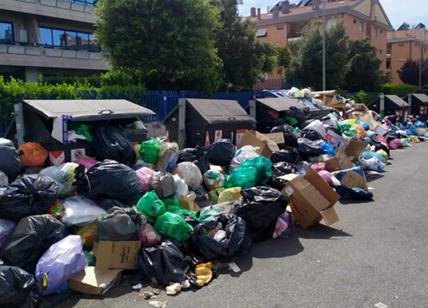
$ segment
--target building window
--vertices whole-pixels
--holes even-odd
[[[383,29],[380,29],[380,34],[383,34]]]
[[[405,44],[401,43],[397,45],[400,47],[404,47],[404,45]]]
[[[276,29],[277,27],[277,30],[283,30],[284,29],[284,25],[282,24],[278,24],[280,25],[277,25]]]
[[[357,20],[355,19],[353,19],[353,23],[356,24],[357,22]]]
[[[261,29],[257,29],[256,34],[256,36],[257,38],[262,37],[267,37],[267,29],[263,28]]]
[[[82,50],[99,51],[99,48],[96,43],[95,39],[91,33],[60,29],[44,27],[39,27],[40,36],[41,40],[41,44],[46,47],[60,47],[70,49],[78,50]]]
[[[13,43],[14,40],[13,27],[12,23],[6,22],[1,22],[0,20],[0,43],[3,43],[8,44]]]
[[[364,30],[364,23],[363,22],[359,22],[358,28],[360,32],[363,32]]]
[[[383,52],[382,48],[381,50],[380,48],[379,53],[382,54]]]

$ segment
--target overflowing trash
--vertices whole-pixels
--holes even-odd
[[[137,144],[129,142],[123,130],[115,126],[77,127],[75,131],[92,141],[96,150],[94,158],[83,156],[68,163],[49,165],[48,152],[40,143],[26,143],[17,149],[5,138],[0,143],[0,306],[37,305],[46,295],[63,293],[68,289],[84,294],[102,296],[131,271],[140,283],[164,289],[169,296],[204,287],[217,277],[220,264],[232,262],[235,257],[249,253],[254,242],[287,238],[297,226],[305,229],[321,223],[332,225],[340,219],[335,209],[337,201],[371,201],[376,197],[368,186],[369,175],[383,173],[388,167],[391,151],[424,141],[428,131],[427,123],[410,117],[404,123],[392,116],[383,118],[362,105],[338,97],[328,102],[317,100],[309,90],[294,89],[286,95],[312,102],[310,113],[292,106],[272,124],[267,134],[249,130],[243,132],[238,146],[224,136],[203,147],[179,149],[177,143],[164,138],[153,138]],[[167,304],[156,299],[157,294],[150,292],[144,295],[152,306],[163,307]]]

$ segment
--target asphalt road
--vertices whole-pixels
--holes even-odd
[[[369,183],[375,196],[375,202],[360,204],[337,205],[340,221],[332,227],[321,226],[305,231],[298,228],[291,238],[275,241],[270,241],[254,245],[250,256],[243,257],[236,261],[243,271],[238,275],[223,274],[208,286],[196,292],[185,292],[176,297],[159,296],[159,300],[168,300],[168,307],[234,307],[315,307],[322,308],[374,307],[381,302],[389,307],[418,308],[428,307],[428,192],[427,188],[428,176],[428,142],[404,150],[394,151],[392,163],[383,177]],[[102,299],[74,297],[63,303],[60,307],[151,307],[137,291],[132,291],[130,284],[125,281]]]

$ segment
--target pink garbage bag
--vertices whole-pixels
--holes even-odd
[[[149,190],[151,186],[152,178],[155,172],[155,171],[151,169],[146,167],[143,167],[136,171],[137,176],[140,178],[140,182],[142,187],[145,192]]]
[[[402,147],[402,143],[400,139],[397,138],[392,140],[388,143],[388,147],[391,149],[397,149]]]
[[[89,169],[97,163],[97,161],[95,159],[88,157],[83,156],[79,158],[74,162],[80,165],[82,165],[87,169]]]
[[[139,235],[139,239],[143,247],[151,247],[156,245],[160,243],[162,239],[161,237],[148,222],[145,225],[140,228]]]

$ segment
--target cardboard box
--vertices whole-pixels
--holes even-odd
[[[366,177],[364,172],[361,167],[354,167],[356,168],[347,169],[331,173],[342,183],[342,184],[350,188],[360,188],[366,191],[368,191],[368,187]]]
[[[339,219],[335,210],[334,206],[339,199],[339,195],[315,172],[310,168],[304,177],[299,176],[287,177],[291,179],[288,184],[284,189],[283,193],[290,198],[290,206],[292,210],[292,213],[295,218],[303,228],[308,228],[318,223],[323,219],[326,224],[330,225],[338,221]]]
[[[81,273],[74,277],[69,280],[69,287],[71,290],[90,295],[103,295],[111,289],[119,280],[121,276],[121,270],[115,270],[101,269],[93,267],[86,267]]]
[[[269,158],[271,157],[272,153],[280,150],[277,144],[265,135],[260,133],[256,131],[247,131],[242,138],[238,148],[242,148],[244,146],[249,145],[260,148],[257,152],[258,154],[266,157]]]
[[[351,157],[348,156],[345,152],[345,147],[342,147],[337,150],[336,158],[338,161],[340,166],[339,170],[348,169],[354,167],[354,164]]]
[[[284,146],[286,146],[284,138],[284,134],[281,132],[277,132],[279,133],[273,133],[265,134],[265,136],[277,144],[280,148]]]
[[[350,157],[351,157],[352,160],[358,160],[362,152],[364,152],[366,148],[369,143],[368,141],[351,140],[345,149],[345,154]]]
[[[111,241],[101,241],[94,244],[94,254],[96,258],[96,268],[109,269],[131,270],[138,269],[138,259],[140,251],[141,245],[140,241],[119,241],[115,242]]]
[[[325,162],[326,166],[326,170],[330,172],[338,171],[342,169],[341,165],[340,164],[339,159],[337,157],[333,157],[333,158]]]

